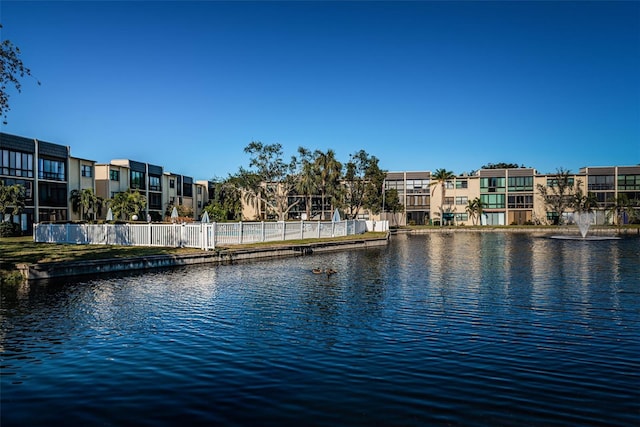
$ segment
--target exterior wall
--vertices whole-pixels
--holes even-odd
[[[90,189],[96,192],[95,183],[95,161],[71,157],[70,156],[69,161],[68,192],[68,197],[73,190],[79,190]],[[70,200],[69,201],[69,219],[74,220],[80,220],[80,212],[73,212]]]

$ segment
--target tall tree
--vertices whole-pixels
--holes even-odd
[[[544,204],[548,213],[552,213],[554,218],[554,223],[560,226],[563,222],[563,216],[565,212],[574,202],[574,197],[576,193],[576,189],[579,188],[581,181],[579,180],[575,181],[571,175],[570,171],[563,168],[559,168],[554,176],[548,179],[547,185],[538,184],[537,189],[542,198]]]
[[[379,213],[382,206],[382,185],[386,176],[386,172],[380,169],[378,165],[379,160],[374,156],[370,156],[363,149],[351,155],[349,161],[346,165],[344,180],[345,188],[344,205],[347,210],[346,214],[349,219],[355,219],[362,208],[368,209],[373,213]]]
[[[9,97],[8,88],[12,85],[19,94],[22,87],[20,79],[26,76],[31,76],[31,70],[25,66],[20,57],[21,53],[20,49],[8,40],[3,40],[0,44],[0,114],[3,120],[3,124],[7,125],[7,114],[10,109],[9,104]],[[3,28],[0,23],[0,30]]]
[[[325,152],[316,149],[315,155],[315,168],[318,174],[318,188],[320,192],[321,200],[321,220],[329,219],[336,205],[340,203],[342,186],[340,181],[342,177],[342,173],[343,165],[336,159],[334,150],[329,149]],[[327,205],[327,198],[329,199],[330,207],[327,218],[325,209]]]
[[[18,215],[22,213],[25,207],[26,192],[25,187],[19,184],[9,185],[0,184],[0,213],[3,215],[0,218],[0,222],[4,221],[4,215]]]
[[[468,213],[472,220],[473,225],[478,225],[478,219],[481,226],[481,218],[483,210],[483,204],[480,198],[476,197],[475,199],[468,201],[465,211]]]
[[[298,150],[301,166],[296,188],[297,193],[304,197],[306,218],[310,220],[312,217],[312,197],[318,193],[319,186],[318,171],[311,152],[305,148],[299,146]]]
[[[434,189],[439,186],[441,190],[441,199],[439,208],[440,214],[440,225],[443,226],[444,224],[444,202],[446,191],[446,185],[447,181],[452,181],[455,177],[454,173],[443,168],[440,168],[435,171],[431,178],[432,181],[430,185],[434,187]]]
[[[297,182],[299,162],[294,155],[287,163],[282,157],[283,153],[281,144],[265,144],[253,141],[243,150],[250,155],[250,166],[255,169],[251,171],[241,170],[240,176],[245,177],[253,175],[260,179],[260,186],[256,189],[256,183],[253,179],[246,188],[250,191],[264,204],[267,211],[275,214],[279,220],[285,220],[290,210],[299,203],[299,199],[290,199],[289,195],[294,194]]]

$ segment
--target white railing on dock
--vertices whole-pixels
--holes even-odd
[[[144,246],[181,247],[199,248],[205,250],[212,249],[219,245],[229,245],[314,238],[321,238],[362,234],[369,229],[377,231],[385,227],[386,220],[374,225],[362,220],[347,220],[336,222],[303,221],[295,222],[257,222],[161,224],[156,223],[136,224],[38,224],[34,226],[34,242]]]

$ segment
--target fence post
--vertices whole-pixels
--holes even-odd
[[[264,221],[261,221],[261,242],[264,242],[265,240],[265,225]]]
[[[239,223],[239,228],[238,243],[241,244],[242,244],[243,224],[241,220]]]
[[[304,220],[301,220],[300,234],[300,238],[303,239],[304,239]]]
[[[283,241],[286,240],[286,233],[285,226],[285,222],[284,220],[280,223],[282,223],[282,239]]]
[[[320,220],[318,220],[317,231],[317,238],[320,238],[321,236],[321,226],[322,224]]]
[[[65,243],[69,243],[69,224],[65,224]]]
[[[212,224],[212,248],[215,249],[216,245],[216,238],[217,224],[218,223],[214,222]]]
[[[148,243],[149,246],[152,246],[152,229],[150,221],[148,224],[147,230],[148,229],[147,235]]]

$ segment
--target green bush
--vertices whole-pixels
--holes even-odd
[[[10,237],[19,236],[21,233],[19,224],[14,223],[6,221],[7,222],[1,222],[0,225],[0,237]]]

